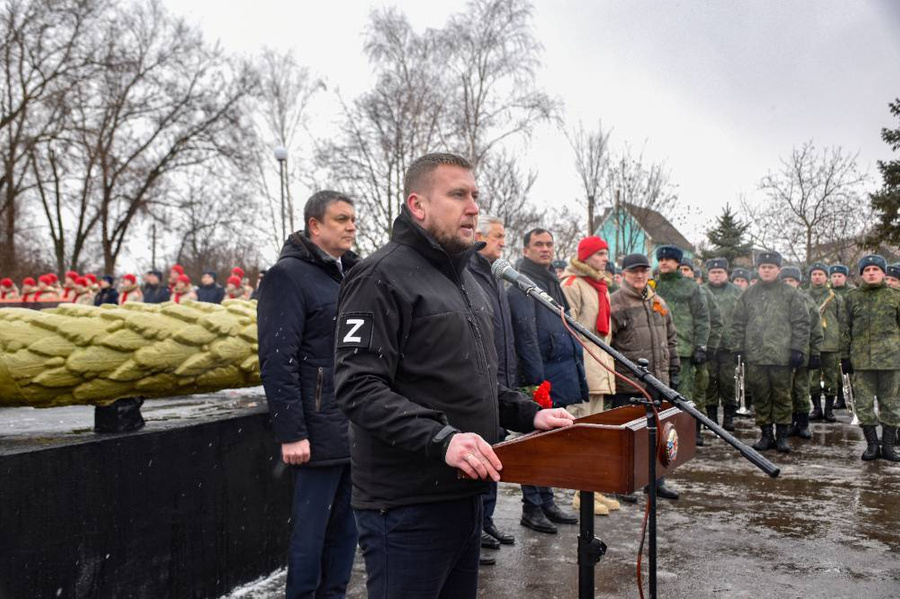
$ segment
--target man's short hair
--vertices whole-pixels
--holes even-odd
[[[407,169],[404,178],[404,184],[403,188],[404,200],[410,196],[414,189],[419,189],[439,166],[446,165],[459,167],[468,170],[474,170],[472,165],[466,158],[450,153],[430,153],[420,157],[413,161]]]
[[[343,193],[331,190],[323,190],[315,193],[307,200],[304,209],[304,233],[308,238],[309,234],[309,221],[313,218],[320,222],[324,221],[325,214],[329,206],[333,203],[339,201],[345,202],[352,206],[355,204],[350,197]]]
[[[552,240],[554,236],[548,230],[538,227],[529,231],[524,235],[523,242],[523,247],[528,247],[530,243],[531,239],[533,235],[540,235],[545,233],[550,234]]]
[[[494,215],[482,213],[478,217],[477,231],[486,237],[489,233],[491,228],[494,224],[505,225],[502,219]]]

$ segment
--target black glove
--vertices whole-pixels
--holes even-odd
[[[841,368],[843,373],[849,375],[855,373],[850,359],[848,358],[841,358]]]
[[[804,358],[803,352],[796,350],[791,350],[789,362],[789,366],[793,368],[798,368],[802,366]]]
[[[707,352],[705,347],[701,346],[697,346],[694,352],[691,360],[692,364],[697,365],[701,365],[707,362]]]
[[[679,370],[671,370],[669,373],[669,379],[670,377],[669,385],[673,390],[677,390],[680,382],[679,375]]]
[[[808,366],[808,370],[817,370],[821,368],[822,364],[820,355],[811,355],[809,359]]]
[[[742,351],[735,351],[734,354],[735,363],[736,365],[742,362],[745,362],[744,357],[744,352]]]

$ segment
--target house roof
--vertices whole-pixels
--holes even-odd
[[[624,202],[619,205],[626,209],[651,238],[652,242],[656,245],[670,244],[693,253],[697,250],[659,211]],[[604,222],[613,210],[609,207],[603,217]]]

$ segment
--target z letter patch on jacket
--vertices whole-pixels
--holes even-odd
[[[337,348],[364,348],[368,349],[370,346],[373,327],[373,313],[347,313],[341,315],[338,331]]]

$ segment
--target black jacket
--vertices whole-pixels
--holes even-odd
[[[142,290],[144,303],[159,304],[170,300],[170,290],[164,285],[160,284],[158,285],[144,285]]]
[[[466,266],[475,248],[451,257],[404,212],[394,222],[392,241],[361,262],[344,280],[339,301],[335,380],[339,405],[351,421],[352,505],[358,509],[378,509],[461,498],[482,493],[487,483],[459,479],[456,471],[443,462],[448,434],[455,430],[478,433],[489,442],[495,442],[500,426],[530,432],[538,406],[520,394],[498,385],[490,303]]]
[[[113,287],[108,287],[110,288],[101,289],[96,295],[94,299],[94,305],[99,306],[102,304],[113,304],[117,305],[119,296],[118,290]]]
[[[506,286],[492,275],[490,262],[476,251],[469,262],[469,268],[484,291],[490,301],[493,313],[493,325],[494,341],[498,359],[497,373],[500,384],[511,388],[518,387],[517,362],[513,329]]]
[[[325,257],[324,252],[304,236],[294,233],[288,239],[277,262],[268,272],[261,286],[258,307],[259,356],[262,382],[265,390],[276,440],[283,444],[309,438],[311,445],[310,466],[346,463],[349,457],[347,420],[335,404],[333,376],[335,320],[337,299],[342,275],[336,262]],[[346,252],[341,259],[344,271],[348,270],[358,261],[354,254]]]
[[[588,390],[583,361],[582,348],[568,332],[562,322],[560,316],[538,304],[514,286],[509,292],[509,301],[512,317],[521,383],[526,386],[537,385],[547,379],[551,384],[551,396],[555,407],[570,405],[588,400]],[[568,311],[569,306],[556,275],[549,270],[526,258],[519,263],[519,270],[532,280]]]
[[[225,295],[225,291],[223,287],[216,283],[209,285],[198,285],[196,289],[196,293],[198,301],[210,303],[221,304]]]

